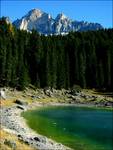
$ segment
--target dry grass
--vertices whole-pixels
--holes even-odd
[[[55,98],[50,97],[50,99],[48,96],[47,98],[41,99],[38,100],[38,101],[43,103],[46,104],[50,102],[58,102],[58,100],[59,99]]]
[[[31,97],[27,96],[26,94],[21,91],[10,91],[6,92],[6,98],[7,96],[6,100],[2,100],[1,98],[0,102],[0,106],[7,106],[5,107],[9,106],[13,106],[15,103],[13,102],[17,99],[24,100],[22,101],[27,101],[29,104],[33,102],[32,101]]]
[[[4,144],[5,139],[13,141],[16,143],[16,150],[35,150],[32,148],[28,145],[27,145],[21,141],[19,140],[18,139],[15,135],[8,133],[7,132],[2,130],[1,128],[0,131],[0,150],[11,150],[13,149],[8,146]]]
[[[14,104],[14,99],[9,99],[5,100],[0,100],[0,106],[13,106]]]

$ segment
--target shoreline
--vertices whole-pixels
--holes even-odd
[[[11,90],[9,93],[9,98],[12,98],[12,101],[10,105],[8,107],[6,104],[2,106],[1,106],[0,110],[1,122],[1,128],[5,131],[11,134],[15,134],[18,139],[19,140],[32,147],[35,149],[40,150],[53,150],[51,149],[58,150],[70,150],[72,149],[60,143],[58,143],[55,141],[37,133],[28,126],[27,122],[21,115],[21,113],[30,110],[37,109],[42,107],[55,106],[67,106],[84,107],[98,109],[113,110],[113,108],[108,106],[95,105],[95,103],[87,103],[81,103],[75,101],[75,103],[74,104],[72,100],[70,104],[70,98],[68,101],[64,102],[64,100],[60,101],[59,100],[61,96],[61,94],[56,100],[56,97],[55,96],[49,97],[45,94],[44,96],[44,93],[39,94],[35,93],[29,93],[29,89],[27,92],[17,92],[17,91],[13,93]],[[74,96],[71,98],[79,98],[78,96]],[[30,102],[26,104],[26,100],[27,102],[29,98],[30,100]],[[16,102],[18,102],[21,104],[15,103],[15,102],[16,99],[18,99]],[[9,101],[5,99],[4,103]],[[17,96],[18,94],[18,97],[14,97]],[[93,96],[92,96],[93,98],[95,97]],[[62,100],[64,98],[63,96]]]
[[[99,106],[92,104],[78,104],[80,103],[76,104],[64,103],[49,103],[42,106],[48,106],[46,107],[51,106],[62,106],[66,107],[64,106],[75,107],[82,107],[89,108],[94,109],[92,108],[96,109],[109,110],[113,110],[113,107],[109,107]]]
[[[31,109],[31,106],[27,106],[25,109],[26,110],[17,109],[18,105],[11,107],[1,109],[1,126],[3,129],[3,130],[8,132],[12,134],[15,134],[18,138],[20,140],[24,142],[34,148],[38,150],[52,150],[50,149],[59,150],[70,150],[72,149],[62,144],[55,141],[37,133],[28,126],[26,121],[21,115],[21,113],[26,111],[35,109],[40,107],[44,107],[42,106],[44,105],[38,104],[34,107],[34,105]]]

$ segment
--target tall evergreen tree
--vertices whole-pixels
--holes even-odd
[[[31,83],[37,87],[42,87],[48,86],[60,89],[63,88],[69,88],[76,84],[81,86],[84,88],[97,88],[101,89],[104,88],[109,90],[113,90],[113,29],[109,29],[96,31],[78,32],[72,32],[65,36],[60,35],[56,36],[49,36],[39,35],[34,29],[31,33],[24,31],[19,30],[15,28],[10,24],[7,24],[4,19],[0,19],[0,86],[7,86],[18,87],[21,89],[23,89]]]

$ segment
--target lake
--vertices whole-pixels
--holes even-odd
[[[47,107],[39,108],[36,110],[29,111],[22,113],[22,115],[27,121],[28,125],[38,133],[46,136],[57,141],[76,150],[111,150],[113,149],[113,145],[112,141],[113,137],[113,122],[112,124],[113,116],[113,111],[100,109],[89,108],[83,107],[63,106],[50,106],[52,107]]]

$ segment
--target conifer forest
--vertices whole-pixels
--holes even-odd
[[[0,21],[0,86],[6,86],[15,87],[19,89],[23,89],[29,85],[33,85],[39,88],[52,87],[58,89],[63,89],[61,88],[69,89],[75,85],[79,85],[83,88],[91,88],[113,90],[113,29],[104,29],[96,31],[78,32],[71,32],[67,35],[63,36],[64,35],[51,35],[45,36],[40,34],[34,30],[31,33],[23,30],[19,30],[15,28],[12,24],[7,24],[3,18]]]

